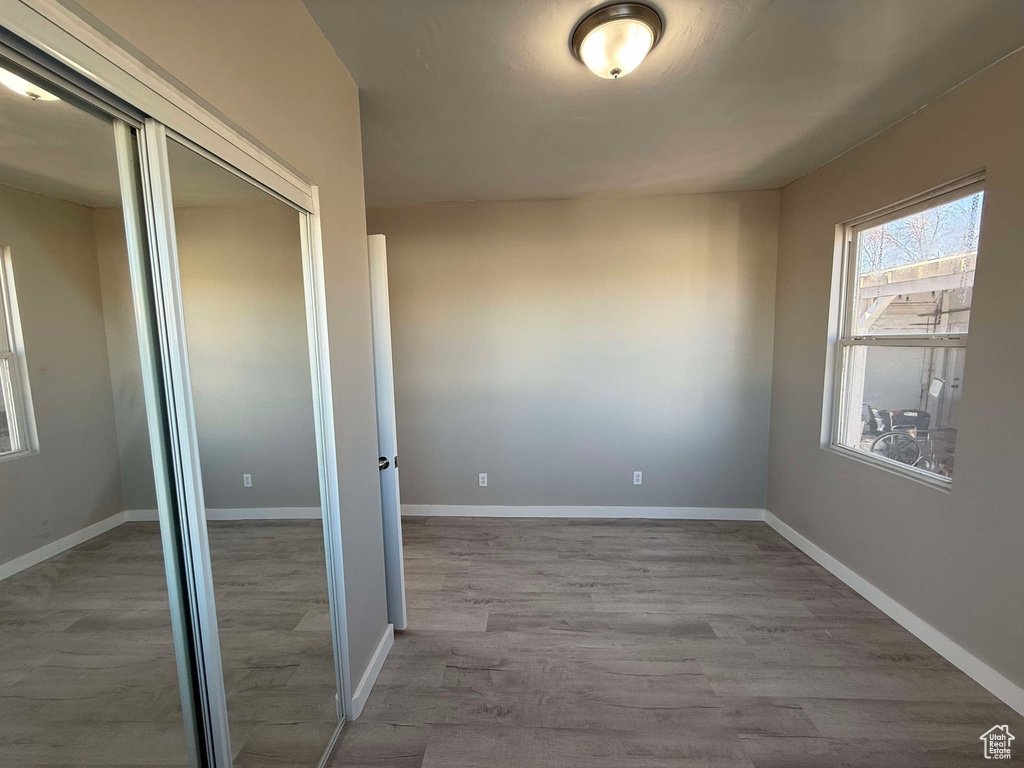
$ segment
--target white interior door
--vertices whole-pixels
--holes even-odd
[[[404,630],[407,626],[397,444],[389,301],[385,236],[372,234],[368,239],[372,326],[374,361],[381,493],[388,617],[396,630]]]

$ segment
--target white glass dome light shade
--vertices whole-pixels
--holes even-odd
[[[576,25],[570,40],[570,46],[575,56],[595,74],[604,79],[618,79],[632,72],[658,43],[664,30],[661,15],[653,8],[642,3],[620,2],[601,7],[587,15]]]
[[[642,62],[654,45],[654,31],[644,22],[633,19],[621,19],[607,22],[597,27],[585,37],[580,47],[580,57],[585,65],[598,76],[607,79],[617,79],[629,74]]]

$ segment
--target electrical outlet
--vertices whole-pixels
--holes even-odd
[[[479,483],[479,487],[488,487],[488,477],[487,473],[479,473],[478,481]]]
[[[633,471],[633,485],[642,485],[642,471]]]
[[[243,486],[247,488],[252,488],[252,475],[248,473],[244,473],[242,477],[243,477]]]

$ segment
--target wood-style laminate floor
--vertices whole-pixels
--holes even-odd
[[[4,768],[49,768],[79,766],[183,766],[187,764],[160,540],[157,523],[128,523],[0,583],[0,765]],[[209,532],[235,768],[315,767],[335,727],[335,690],[322,530],[319,521],[253,522],[211,522]]]
[[[426,518],[405,520],[404,529],[410,626],[397,639],[360,719],[345,726],[331,766],[411,768],[843,768],[957,768],[986,765],[979,736],[995,724],[1008,724],[1024,745],[1024,720],[764,525],[756,522],[527,520]]]

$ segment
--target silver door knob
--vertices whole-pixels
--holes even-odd
[[[382,471],[388,468],[390,464],[389,460],[385,457],[381,456],[378,461],[378,468]]]

